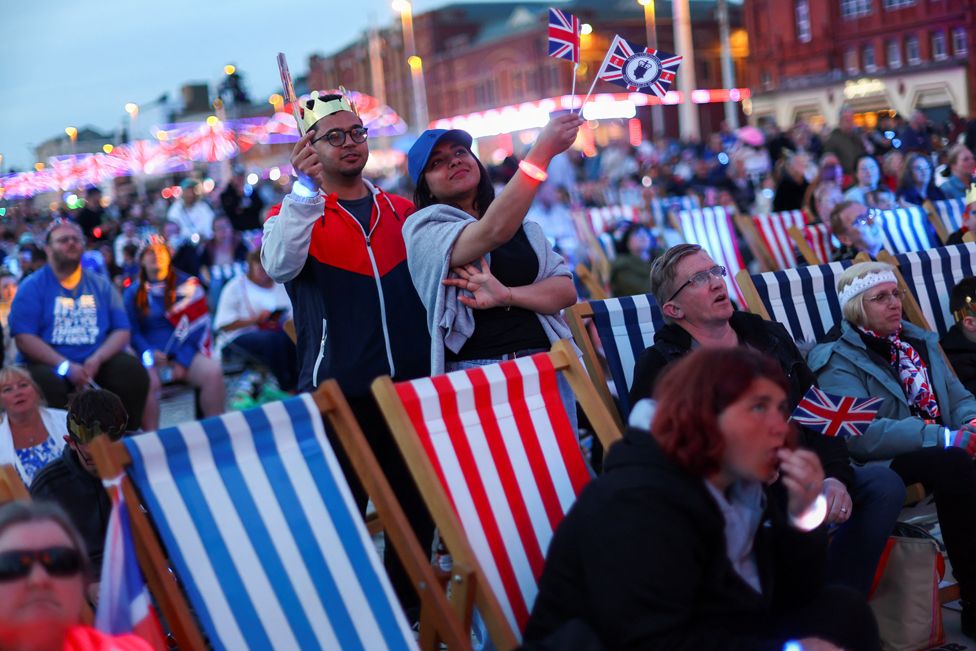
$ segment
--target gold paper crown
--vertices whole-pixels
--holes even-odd
[[[965,298],[966,304],[959,309],[953,311],[954,318],[957,323],[961,322],[967,316],[976,316],[976,306],[973,305],[973,298],[967,295]],[[976,183],[971,187],[976,188]]]
[[[310,98],[299,103],[299,112],[306,131],[322,118],[340,111],[349,111],[359,115],[349,98],[344,87],[340,86],[339,91],[340,97],[329,101],[321,100],[319,91],[313,92]],[[321,93],[321,95],[332,94],[334,93]]]
[[[976,183],[972,183],[969,188],[965,196],[965,204],[968,205],[972,203],[976,202]]]

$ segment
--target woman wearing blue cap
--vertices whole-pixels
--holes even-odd
[[[496,197],[486,169],[471,151],[472,136],[463,130],[428,130],[421,135],[408,154],[409,173],[416,186],[414,202],[418,210],[406,222],[403,231],[411,277],[427,310],[427,321],[432,340],[431,373],[436,374],[495,362],[548,350],[556,340],[570,338],[570,332],[559,312],[577,301],[569,265],[550,247],[539,224],[523,221],[551,159],[574,144],[582,119],[572,113],[550,120],[503,191]]]

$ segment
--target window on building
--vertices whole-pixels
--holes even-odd
[[[919,43],[918,37],[914,36],[910,36],[906,41],[906,46],[907,60],[909,65],[915,65],[921,62]]]
[[[947,58],[947,53],[945,32],[941,30],[932,33],[931,37],[932,55],[935,60],[939,61]]]
[[[810,19],[809,0],[796,0],[795,5],[796,36],[798,41],[804,43],[810,42],[812,38]]]
[[[840,0],[841,14],[842,18],[847,19],[851,19],[871,14],[871,4],[872,0]]]
[[[958,57],[968,56],[968,46],[966,29],[963,27],[957,27],[952,29],[952,36],[953,54]]]
[[[916,0],[884,0],[884,6],[885,10],[889,10],[898,9],[904,7],[912,6],[916,4]]]
[[[866,72],[873,72],[877,70],[875,53],[875,49],[873,45],[867,45],[863,47],[862,55],[863,67]]]
[[[886,54],[887,66],[891,68],[900,68],[902,64],[901,51],[900,43],[896,40],[887,41],[886,48]]]
[[[856,74],[859,72],[858,59],[858,54],[856,49],[851,48],[846,51],[844,55],[844,68],[848,74]]]

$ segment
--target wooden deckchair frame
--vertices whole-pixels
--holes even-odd
[[[451,577],[452,584],[452,601],[458,602],[457,608],[468,613],[470,604],[476,604],[487,626],[489,634],[496,647],[504,651],[510,651],[519,645],[517,633],[510,626],[498,598],[490,588],[484,573],[470,545],[445,489],[438,479],[432,463],[425,451],[418,434],[401,401],[391,378],[385,375],[372,383],[372,391],[404,457],[410,471],[441,535],[452,555],[454,566]],[[565,373],[581,405],[605,448],[621,438],[621,433],[608,410],[597,394],[567,341],[558,341],[548,355],[556,369]]]
[[[761,264],[764,271],[771,271],[780,270],[780,266],[776,263],[775,258],[758,230],[752,217],[748,215],[744,215],[736,212],[733,217],[734,224],[756,258]]]
[[[946,243],[950,234],[931,200],[926,200],[922,206],[926,213],[929,220],[942,244]]]
[[[612,416],[618,429],[623,432],[623,421],[617,405],[610,391],[600,358],[590,336],[585,319],[591,319],[594,315],[592,306],[588,301],[572,305],[566,312],[567,321],[577,346],[582,352],[582,358],[585,369],[596,392]],[[626,387],[616,387],[618,392],[629,389]]]
[[[819,260],[806,238],[803,232],[795,226],[792,226],[787,229],[789,234],[793,240],[797,249],[808,265],[817,266],[830,262],[830,260],[824,261]]]
[[[395,496],[336,382],[327,379],[312,396],[316,406],[330,422],[358,477],[375,505],[387,537],[392,544],[421,599],[421,649],[428,651],[437,649],[439,641],[444,641],[450,649],[471,649],[470,638],[440,588],[430,562],[413,533]],[[105,437],[97,437],[90,445],[101,478],[121,477],[121,486],[129,512],[137,556],[150,590],[154,596],[181,649],[209,649],[198,624],[191,613],[188,602],[167,562],[165,554],[151,522],[140,506],[142,501],[134,484],[123,469],[131,463],[131,458],[122,441],[111,442]]]
[[[30,500],[31,497],[27,488],[23,482],[15,466],[11,465],[2,465],[0,468],[0,504],[12,501],[21,500]]]
[[[608,292],[606,286],[599,280],[594,272],[582,262],[578,262],[575,270],[577,275],[590,294],[591,298],[598,300],[605,300],[608,296]]]

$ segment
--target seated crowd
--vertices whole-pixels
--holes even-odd
[[[652,294],[665,322],[634,366],[628,429],[555,531],[524,636],[525,649],[552,649],[566,630],[582,630],[592,649],[683,648],[783,649],[792,639],[804,649],[880,649],[879,630],[867,603],[880,559],[905,501],[906,485],[920,482],[934,499],[949,560],[961,592],[963,634],[976,638],[976,340],[976,278],[949,289],[956,325],[941,339],[906,320],[894,270],[882,262],[853,263],[835,286],[844,318],[805,355],[783,325],[735,308],[724,268],[698,244],[667,245],[662,225],[637,219],[612,229],[614,255],[607,278],[614,295]],[[160,427],[162,387],[176,381],[197,390],[201,418],[227,411],[226,365],[239,362],[264,368],[287,393],[316,385],[326,338],[324,317],[314,369],[285,326],[294,316],[289,294],[309,278],[284,244],[269,251],[243,231],[259,227],[259,214],[233,200],[242,180],[235,175],[217,213],[189,179],[156,227],[122,219],[114,241],[102,241],[102,222],[85,213],[54,221],[24,244],[6,325],[17,355],[0,369],[0,464],[13,465],[34,497],[63,507],[0,507],[0,559],[12,549],[29,551],[27,563],[5,571],[0,590],[43,571],[64,580],[64,627],[76,624],[84,599],[94,603],[110,505],[87,447],[96,436],[119,437]],[[392,374],[394,355],[411,355],[437,373],[468,369],[539,352],[572,335],[561,311],[578,300],[569,264],[588,256],[573,238],[557,238],[525,214],[540,211],[535,173],[556,162],[575,140],[580,118],[565,116],[552,120],[527,155],[528,166],[495,184],[464,131],[427,130],[407,155],[415,200],[403,220],[392,199],[369,184],[370,200],[289,194],[265,225],[265,236],[289,210],[315,223],[324,210],[346,210],[365,230],[385,200],[402,231],[400,260],[417,292],[417,307],[425,326],[412,341],[373,322],[331,325],[382,331]],[[668,178],[661,176],[660,160],[645,164],[660,182],[649,196],[620,177],[609,191],[645,202],[656,194],[698,192],[704,202],[754,210],[764,185],[767,204],[779,210],[801,210],[829,225],[841,245],[835,258],[877,257],[883,242],[872,211],[967,195],[956,187],[974,168],[972,155],[962,143],[946,152],[947,181],[936,188],[929,144],[907,156],[860,131],[842,113],[840,126],[823,144],[808,132],[768,133],[766,146],[713,138],[691,159],[678,152]],[[861,438],[829,438],[789,423],[791,413],[812,385],[836,395],[885,398],[879,413]],[[577,207],[609,189],[574,183],[565,193]],[[380,419],[371,397],[351,399],[357,419]],[[559,391],[575,426],[575,399],[560,375]],[[958,239],[976,225],[976,201],[971,201]],[[41,559],[42,546],[58,549],[60,563]],[[295,148],[313,147],[314,128]],[[289,291],[277,281],[290,264]],[[777,174],[754,173],[763,162]]]

